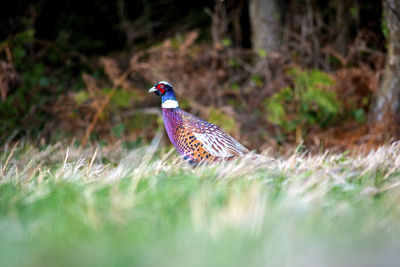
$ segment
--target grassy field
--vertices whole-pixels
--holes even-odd
[[[298,154],[269,162],[244,159],[233,162],[191,168],[177,158],[175,152],[156,152],[152,146],[128,151],[117,145],[83,150],[61,144],[38,148],[20,143],[13,148],[3,148],[0,157],[0,266],[400,266],[400,162],[400,144],[388,145],[370,153],[361,155],[339,154],[324,154],[313,156]]]

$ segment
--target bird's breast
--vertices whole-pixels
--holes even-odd
[[[180,114],[179,110],[175,109],[167,108],[162,108],[162,112],[166,131],[170,139],[170,140],[175,147],[177,146],[177,141],[180,129],[182,128],[182,124],[183,124],[181,115]]]

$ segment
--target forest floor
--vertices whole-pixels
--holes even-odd
[[[400,144],[386,145],[364,154],[329,154],[306,155],[297,153],[271,161],[256,161],[245,158],[237,161],[207,165],[192,168],[178,158],[175,151],[160,151],[153,145],[132,150],[121,149],[118,144],[99,147],[93,146],[83,149],[61,143],[40,147],[20,143],[13,147],[7,147],[0,153],[0,266],[7,266],[268,266],[394,266],[400,264]]]

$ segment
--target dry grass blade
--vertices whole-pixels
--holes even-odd
[[[16,142],[12,148],[2,168],[2,173],[4,176],[4,172],[5,172],[10,160],[14,154],[17,147],[19,143],[20,142]]]

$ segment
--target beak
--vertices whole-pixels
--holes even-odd
[[[150,88],[148,92],[151,93],[151,92],[155,92],[158,90],[154,87]]]

